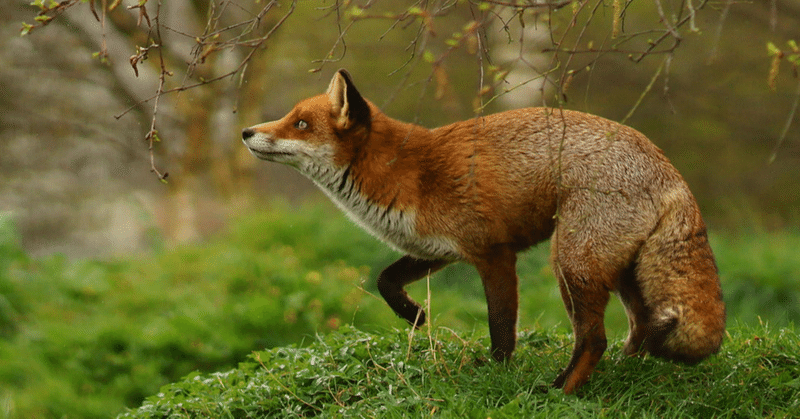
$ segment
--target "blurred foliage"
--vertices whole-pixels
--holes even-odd
[[[0,280],[0,351],[4,360],[0,368],[3,406],[11,406],[12,417],[106,417],[123,406],[135,404],[163,384],[195,370],[211,371],[235,364],[253,349],[286,345],[318,332],[337,328],[341,323],[362,320],[354,319],[364,295],[357,287],[367,269],[349,266],[339,259],[314,264],[279,239],[280,233],[261,242],[266,248],[234,234],[207,246],[189,246],[146,257],[105,262],[90,260],[71,261],[59,255],[39,260],[27,257],[17,246],[11,226],[4,217]],[[315,248],[308,241],[324,236],[308,235],[298,240],[304,248]]]
[[[71,260],[58,255],[34,259],[23,253],[9,216],[0,217],[0,359],[0,403],[7,417],[106,417],[128,406],[135,406],[161,386],[195,371],[209,372],[227,369],[242,361],[250,351],[314,341],[313,335],[334,330],[348,323],[373,333],[395,327],[406,330],[405,322],[393,315],[375,291],[375,275],[398,256],[340,216],[330,217],[331,204],[306,205],[298,209],[274,202],[241,215],[229,230],[207,244],[182,246],[134,257],[105,261],[89,259]],[[717,254],[728,308],[729,324],[756,324],[761,320],[777,327],[800,323],[798,232],[769,235],[712,236],[712,244]],[[429,306],[431,325],[488,337],[484,296],[475,269],[459,263],[408,288],[413,297]],[[570,330],[554,279],[547,264],[548,246],[544,244],[525,253],[519,262],[521,329],[557,328],[563,334]],[[614,300],[606,317],[611,342],[623,341],[627,323],[619,303]]]

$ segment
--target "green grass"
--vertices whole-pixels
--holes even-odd
[[[426,329],[412,337],[398,330],[370,334],[349,327],[321,336],[307,347],[290,346],[254,353],[235,370],[204,375],[194,374],[163,388],[136,410],[123,414],[119,418],[226,418],[351,417],[442,417],[465,418],[580,417],[679,418],[702,417],[740,418],[761,417],[795,417],[800,414],[800,363],[798,334],[792,329],[772,330],[764,326],[735,328],[721,353],[692,368],[652,358],[621,357],[618,344],[612,346],[587,385],[572,397],[548,386],[559,368],[566,364],[571,343],[569,337],[554,330],[522,332],[515,359],[507,364],[484,361],[485,343],[479,336],[461,335],[449,328]]]
[[[395,317],[376,293],[374,276],[399,255],[359,230],[327,203],[293,209],[275,203],[236,219],[228,231],[206,243],[156,250],[140,256],[103,260],[70,260],[58,255],[32,259],[21,248],[10,218],[0,217],[0,418],[96,418],[112,416],[158,392],[160,387],[181,377],[230,370],[255,350],[278,348],[287,351],[302,351],[329,339],[348,339],[357,334],[404,344],[405,322]],[[775,328],[761,333],[770,341],[800,321],[800,234],[793,232],[736,235],[711,234],[728,305],[729,325],[748,327],[764,322]],[[474,268],[459,263],[408,288],[411,295],[420,302],[427,301],[434,336],[446,346],[460,342],[475,356],[485,356],[488,348],[486,310],[480,282]],[[569,353],[568,324],[556,284],[547,264],[549,246],[545,243],[520,257],[520,329],[549,331],[540,338],[559,349],[553,356],[539,348],[527,353],[524,344],[512,370],[527,357],[547,364],[533,367],[540,375],[521,380],[519,389],[551,381]],[[626,321],[618,302],[613,301],[606,319],[611,345],[619,345],[626,333]],[[336,329],[350,325],[363,332],[351,331],[338,335]],[[604,362],[618,362],[613,346]],[[408,361],[407,365],[420,368],[428,362]],[[737,352],[726,345],[726,351],[734,358]],[[377,347],[372,356],[382,356]]]

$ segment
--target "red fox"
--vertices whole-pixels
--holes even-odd
[[[725,310],[717,269],[697,203],[682,177],[655,145],[634,129],[593,115],[560,109],[530,108],[502,112],[431,129],[391,119],[359,93],[347,71],[339,70],[332,78],[326,93],[301,101],[283,119],[246,128],[242,133],[244,144],[259,159],[291,165],[313,181],[356,223],[405,255],[380,273],[376,285],[390,308],[416,328],[425,323],[423,309],[405,293],[404,286],[459,260],[475,265],[480,275],[487,300],[492,358],[503,362],[515,350],[518,303],[517,253],[550,237],[551,262],[574,333],[575,345],[568,365],[552,384],[570,394],[586,382],[607,347],[603,316],[612,291],[624,304],[630,328],[623,350],[628,355],[644,353],[692,364],[718,351],[725,331]]]

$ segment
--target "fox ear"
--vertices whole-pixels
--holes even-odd
[[[328,97],[331,104],[331,112],[332,116],[336,121],[337,126],[341,129],[348,129],[358,124],[369,125],[370,119],[370,108],[366,101],[360,94],[356,88],[349,73],[345,69],[340,69],[333,77],[329,85],[327,92]]]

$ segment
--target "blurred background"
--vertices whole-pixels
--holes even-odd
[[[22,21],[31,24],[47,2],[13,1],[0,2],[0,360],[0,417],[105,417],[138,404],[164,384],[190,372],[230,369],[252,350],[302,342],[349,322],[365,328],[405,327],[374,294],[374,275],[398,256],[350,224],[309,181],[290,168],[258,161],[240,143],[241,128],[282,117],[298,100],[324,92],[333,72],[347,67],[361,93],[394,118],[433,127],[487,113],[528,106],[558,106],[592,113],[636,127],[658,145],[685,177],[701,206],[718,260],[729,309],[729,323],[767,321],[783,327],[799,321],[800,248],[800,118],[795,113],[800,90],[796,41],[800,41],[800,0],[717,2],[662,0],[548,2],[552,7],[501,1],[387,2],[169,0],[145,2],[145,15],[135,1],[76,3],[21,38]],[[434,322],[461,330],[485,330],[485,305],[474,269],[458,265],[432,279]],[[522,303],[521,327],[569,327],[547,261],[547,245],[532,250],[520,263]],[[612,335],[622,340],[626,322],[617,304],[610,317]],[[154,101],[163,74],[165,90],[178,89]],[[420,302],[428,298],[423,285],[411,291]]]
[[[221,229],[249,198],[282,196],[294,202],[321,197],[310,183],[286,168],[258,162],[246,153],[239,140],[240,128],[281,117],[300,99],[323,92],[333,71],[348,67],[362,93],[394,117],[431,127],[475,116],[475,101],[515,88],[488,104],[483,112],[546,104],[560,106],[553,96],[564,70],[574,71],[562,105],[619,121],[626,116],[650,83],[667,54],[652,54],[635,64],[626,52],[588,52],[571,56],[540,51],[553,47],[546,10],[526,12],[524,28],[508,7],[495,6],[482,36],[450,50],[454,33],[464,32],[477,9],[462,5],[432,19],[429,36],[413,44],[423,29],[413,18],[396,24],[391,18],[357,20],[337,46],[341,26],[330,2],[300,1],[292,14],[248,62],[244,73],[202,87],[162,97],[156,127],[162,141],[156,144],[157,168],[170,174],[165,186],[149,171],[147,135],[153,111],[152,102],[139,103],[156,92],[158,75],[157,51],[138,65],[138,78],[128,62],[138,45],[148,46],[146,24],[136,27],[137,11],[120,6],[98,23],[85,5],[75,8],[29,36],[19,37],[20,22],[33,21],[36,11],[26,0],[3,3],[0,69],[0,165],[0,209],[13,215],[25,249],[35,255],[61,252],[70,256],[104,255],[146,250],[155,232],[169,242],[198,241]],[[682,41],[627,123],[646,134],[668,155],[690,184],[712,229],[777,229],[797,224],[800,195],[796,174],[800,156],[800,133],[794,120],[784,141],[775,149],[796,97],[797,81],[786,59],[771,91],[767,81],[771,63],[767,42],[787,50],[786,41],[799,38],[800,1],[785,0],[739,4],[724,10],[716,3],[698,11],[692,32],[688,23],[679,29]],[[177,0],[163,6],[165,56],[170,69],[169,88],[212,78],[232,70],[251,49],[244,47],[216,51],[187,75],[195,34],[202,34],[212,11],[204,1]],[[600,6],[581,41],[569,31],[563,49],[608,50],[612,44],[611,4]],[[622,34],[663,28],[653,2],[632,1],[621,25]],[[220,28],[250,18],[265,5],[242,1],[220,16]],[[491,86],[491,65],[508,72],[507,81],[479,98],[482,71]],[[288,12],[290,3],[270,9],[260,21],[260,30],[269,29]],[[556,37],[567,30],[573,6],[556,11],[551,24]],[[644,50],[643,44],[661,35],[653,33],[620,45],[620,50]],[[378,5],[363,14],[400,13],[407,7]],[[681,2],[665,2],[671,15],[681,11]],[[108,62],[92,57],[105,47]],[[543,73],[550,71],[549,78],[542,95]],[[674,42],[669,38],[656,49],[663,50]]]

